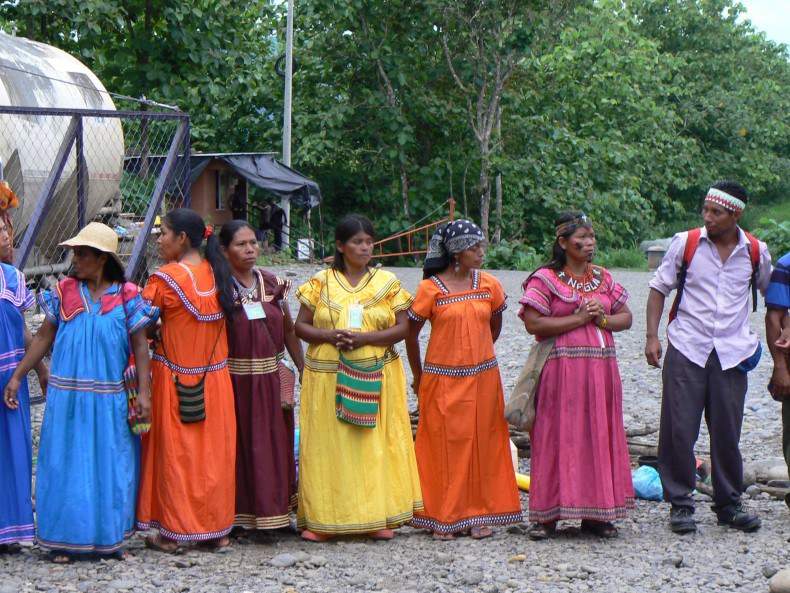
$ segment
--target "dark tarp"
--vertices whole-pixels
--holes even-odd
[[[318,205],[321,200],[320,190],[316,183],[295,170],[288,167],[276,160],[273,154],[260,153],[254,154],[230,154],[194,154],[190,156],[191,179],[192,183],[212,160],[216,160],[224,162],[230,166],[236,174],[263,189],[282,197],[289,196],[292,207],[303,209],[310,208]]]

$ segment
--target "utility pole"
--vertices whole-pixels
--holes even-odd
[[[282,152],[283,162],[286,166],[291,167],[291,131],[293,56],[293,24],[294,0],[288,0],[286,31],[285,76],[284,105],[283,140],[283,147]],[[291,224],[290,197],[286,196],[281,199],[281,204],[286,216],[286,223],[283,229],[285,245],[290,246],[290,228]]]

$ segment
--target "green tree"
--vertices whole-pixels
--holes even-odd
[[[698,195],[715,178],[734,178],[744,184],[751,193],[767,197],[786,195],[790,173],[790,121],[786,115],[790,110],[790,58],[787,47],[768,41],[763,33],[756,34],[749,21],[737,22],[743,11],[743,6],[730,0],[636,0],[628,5],[638,18],[637,29],[642,35],[656,41],[662,53],[679,61],[681,65],[673,70],[673,92],[664,98],[682,120],[677,133],[695,142],[700,150],[690,176],[688,191],[679,186],[675,191],[688,208],[696,207]]]
[[[0,20],[4,28],[17,27],[20,35],[57,46],[71,53],[86,63],[112,92],[175,105],[192,116],[192,137],[197,148],[219,150],[259,149],[259,129],[271,126],[270,117],[277,110],[271,103],[271,85],[275,80],[271,67],[277,52],[272,38],[277,20],[277,10],[269,1],[195,0],[28,0],[24,2],[2,4]]]

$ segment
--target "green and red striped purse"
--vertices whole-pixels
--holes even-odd
[[[341,421],[361,427],[374,428],[376,425],[381,393],[384,359],[374,361],[373,364],[362,364],[358,361],[354,362],[348,360],[341,351],[338,362],[335,407],[337,418]]]

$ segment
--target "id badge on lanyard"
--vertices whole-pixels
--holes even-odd
[[[349,305],[348,322],[348,329],[360,330],[362,329],[363,315],[364,307],[359,304],[353,304]]]
[[[243,308],[248,320],[265,319],[266,315],[261,302],[255,301],[251,301],[243,304]]]

